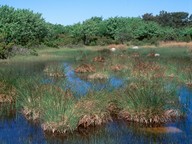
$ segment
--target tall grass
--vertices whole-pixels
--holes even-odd
[[[49,84],[42,84],[40,83],[40,79],[29,79],[25,80],[21,80],[19,86],[17,87],[18,93],[18,97],[17,102],[19,106],[22,110],[27,119],[35,121],[36,120],[40,121],[42,124],[43,129],[49,131],[53,131],[54,133],[54,130],[62,133],[67,131],[71,131],[75,129],[76,127],[77,122],[76,116],[73,111],[74,105],[76,101],[75,96],[74,98],[70,92],[71,91],[65,91],[63,90],[59,87],[55,85]]]
[[[121,92],[119,102],[119,106],[123,109],[122,112],[128,112],[126,113],[121,113],[122,118],[123,117],[127,117],[127,120],[140,122],[148,124],[149,123],[158,123],[165,122],[171,118],[171,114],[169,117],[169,115],[165,116],[165,112],[168,110],[178,110],[179,108],[179,103],[178,98],[176,94],[176,89],[175,85],[167,83],[162,79],[157,79],[153,80],[149,79],[137,79],[139,80],[135,81],[128,85],[126,89]]]

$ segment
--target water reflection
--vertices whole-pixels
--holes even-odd
[[[70,89],[74,94],[74,95],[79,97],[87,94],[90,90],[94,90],[98,91],[104,89],[106,89],[110,91],[114,89],[116,89],[122,87],[125,82],[121,79],[113,76],[108,79],[109,80],[103,81],[88,81],[80,78],[75,72],[69,64],[64,63],[63,66],[63,70],[65,74],[66,78],[59,78],[61,79],[46,77],[43,81],[43,83],[53,83],[58,85],[64,89]]]

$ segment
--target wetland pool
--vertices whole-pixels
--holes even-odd
[[[141,143],[145,144],[152,143],[169,143],[188,144],[192,143],[192,90],[185,87],[180,87],[178,91],[178,95],[186,113],[186,115],[183,119],[174,121],[164,125],[158,128],[146,128],[137,124],[130,123],[118,120],[116,121],[110,122],[101,127],[91,128],[86,132],[82,134],[76,133],[73,135],[64,136],[50,135],[45,134],[41,128],[40,124],[35,124],[28,121],[25,118],[19,111],[16,111],[10,107],[6,105],[1,105],[0,126],[0,143],[5,144],[18,144],[22,143],[41,144],[50,144],[54,143],[61,144],[59,143],[74,144],[81,144],[90,143],[88,144],[96,143],[100,144],[119,143]],[[88,89],[94,87],[96,91],[107,88],[110,90],[116,88],[121,88],[124,82],[120,78],[116,77],[110,77],[108,81],[94,84],[78,77],[74,72],[68,64],[64,64],[66,76],[67,76],[68,86],[73,86],[72,91],[76,94],[82,95],[87,93]],[[46,77],[41,83],[54,83],[56,79]],[[41,70],[42,68],[45,66],[41,66]]]

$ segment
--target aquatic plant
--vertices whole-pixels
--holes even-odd
[[[23,113],[28,120],[36,121],[37,120],[41,122],[43,130],[48,131],[58,131],[62,133],[65,133],[66,131],[70,131],[75,129],[77,121],[74,125],[73,120],[76,116],[73,113],[73,104],[74,106],[76,100],[74,98],[69,90],[63,90],[59,87],[54,85],[48,84],[43,84],[37,83],[40,81],[29,80],[25,81],[24,80],[20,82],[20,86],[18,87],[19,95],[17,100],[21,108]],[[25,82],[25,88],[24,90],[22,86]]]
[[[178,98],[176,94],[176,89],[174,85],[166,83],[163,79],[157,79],[153,80],[149,79],[139,79],[136,81],[134,81],[127,86],[120,94],[119,103],[118,107],[119,106],[123,110],[119,113],[119,117],[124,118],[129,121],[131,121],[148,124],[154,124],[165,123],[176,118],[180,116],[179,105]]]
[[[94,92],[90,92],[79,100],[76,105],[76,109],[78,109],[77,115],[79,115],[81,116],[79,121],[78,126],[86,128],[90,126],[94,126],[101,125],[107,122],[112,120],[111,113],[108,108],[110,105],[113,99],[112,98],[110,95],[110,93],[105,90],[100,90],[102,91]]]

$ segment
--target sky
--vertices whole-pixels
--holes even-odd
[[[187,12],[192,15],[192,0],[0,0],[0,5],[6,5],[11,6],[15,8],[25,9],[29,9],[42,14],[42,16],[46,21],[54,24],[71,25],[75,23],[81,22],[94,16],[102,17],[106,19],[110,17],[120,16],[127,17],[136,17],[141,16],[146,13],[153,13],[154,15],[159,14],[160,11],[163,10],[170,12],[179,12],[177,11]]]

